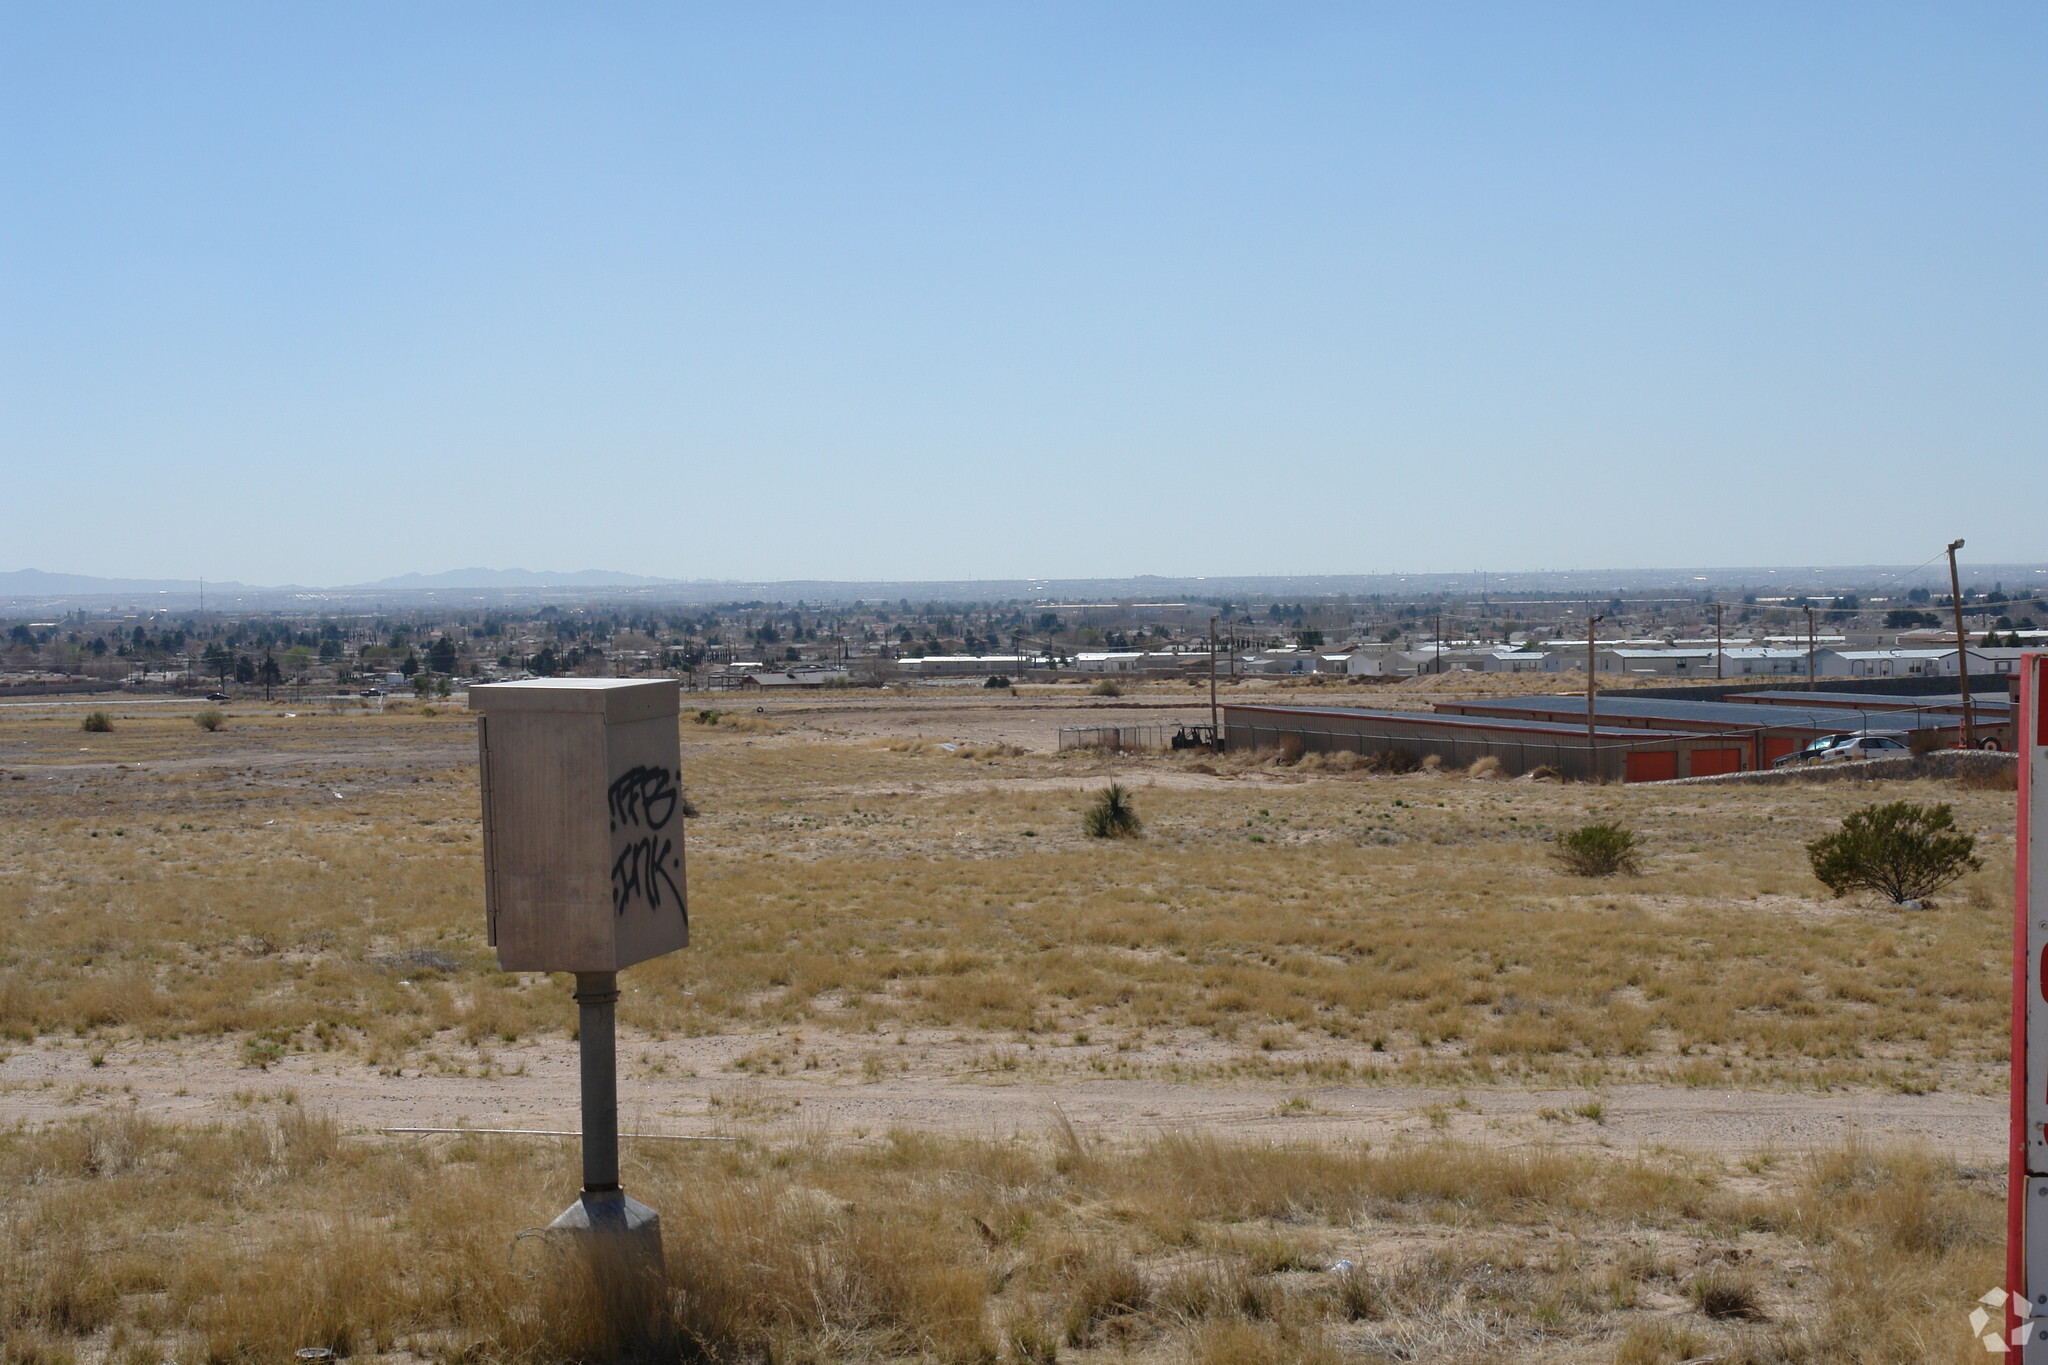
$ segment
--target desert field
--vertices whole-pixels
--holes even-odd
[[[685,698],[692,948],[622,976],[620,1063],[628,1190],[663,1213],[680,1347],[688,1359],[804,1361],[1918,1362],[1982,1358],[1965,1316],[2000,1274],[2013,794],[1946,784],[1598,787],[1430,770],[1398,777],[1267,755],[1057,753],[1060,726],[1207,719],[1204,690],[1162,685],[1096,699],[1064,687]],[[8,1361],[261,1361],[315,1344],[363,1358],[552,1361],[593,1352],[538,1239],[514,1240],[574,1197],[574,1143],[539,1136],[394,1134],[388,1128],[574,1129],[576,1061],[568,978],[499,973],[484,941],[473,724],[462,708],[237,705],[208,733],[187,706],[110,703],[106,734],[57,702],[0,711],[1,1313]],[[1826,895],[1802,847],[1870,800],[1950,801],[1985,865],[1923,912]],[[1645,839],[1639,876],[1568,877],[1547,856],[1558,830],[1615,819]],[[1081,811],[1111,781],[1134,794],[1142,838],[1088,839]],[[1429,686],[1316,688],[1319,701],[1424,706]]]

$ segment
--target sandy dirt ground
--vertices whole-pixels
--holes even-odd
[[[1374,1141],[1445,1134],[1485,1143],[1565,1142],[1623,1149],[1654,1146],[1729,1153],[1825,1148],[1848,1138],[1915,1139],[1967,1160],[1992,1160],[2005,1150],[2005,1103],[1987,1096],[1761,1092],[1641,1085],[1582,1090],[1477,1087],[1456,1091],[1391,1086],[1246,1083],[1019,1075],[1000,1066],[975,1068],[976,1048],[915,1034],[868,1055],[906,1054],[876,1080],[853,1074],[831,1039],[798,1045],[823,1063],[816,1075],[756,1076],[731,1069],[743,1055],[788,1035],[741,1034],[693,1039],[620,1038],[622,1123],[626,1130],[647,1134],[872,1139],[898,1126],[997,1137],[1044,1130],[1059,1115],[1099,1136],[1140,1141],[1167,1131],[1208,1130],[1267,1140]],[[260,1071],[246,1068],[229,1044],[129,1045],[100,1054],[59,1040],[15,1051],[0,1063],[0,1122],[43,1123],[99,1109],[130,1109],[165,1119],[204,1121],[288,1096],[364,1133],[397,1126],[573,1130],[577,1124],[577,1049],[565,1039],[542,1039],[488,1052],[488,1076],[379,1071],[345,1056],[296,1055]]]
[[[1917,1138],[1966,1159],[1991,1159],[2004,1150],[2004,1101],[1987,1095],[1753,1092],[1631,1084],[1595,1092],[1494,1087],[1451,1092],[1387,1086],[1167,1081],[1142,1077],[1092,1078],[1065,1057],[1060,1068],[976,1067],[977,1048],[938,1034],[870,1047],[833,1036],[794,1046],[819,1058],[814,1069],[792,1075],[749,1075],[734,1063],[783,1035],[733,1034],[690,1039],[621,1037],[622,1098],[629,1130],[668,1135],[761,1136],[802,1132],[859,1141],[904,1126],[989,1135],[1041,1130],[1058,1115],[1101,1134],[1139,1138],[1169,1129],[1206,1128],[1264,1139],[1373,1140],[1436,1133],[1507,1144],[1546,1140],[1624,1148],[1654,1146],[1733,1152],[1827,1147],[1850,1135]],[[575,1128],[575,1044],[545,1037],[449,1061],[440,1070],[389,1072],[345,1055],[293,1054],[263,1071],[247,1068],[234,1043],[125,1044],[105,1050],[53,1038],[0,1050],[0,1123],[42,1123],[105,1107],[198,1121],[290,1095],[362,1132],[401,1127]],[[685,703],[761,713],[786,728],[759,743],[916,738],[1054,749],[1060,727],[1207,719],[1206,690],[1193,688],[1089,699],[1066,692],[991,698],[973,690],[805,698],[691,697]],[[378,750],[294,742],[284,730],[271,748],[115,763],[94,754],[90,736],[66,735],[62,743],[15,739],[0,748],[0,776],[91,799],[126,774],[231,771],[262,778],[272,800],[295,787],[306,801],[342,800],[470,767],[474,743],[466,726]],[[1334,705],[1425,705],[1425,692],[1377,688],[1291,695],[1286,699]],[[1217,779],[1161,772],[1147,780],[1200,785]],[[1025,778],[1022,783],[1077,788],[1090,779]],[[127,702],[113,697],[101,703],[118,715]]]

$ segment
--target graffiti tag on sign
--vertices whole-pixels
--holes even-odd
[[[650,911],[659,911],[671,903],[681,909],[685,898],[673,875],[682,866],[672,838],[661,833],[675,816],[681,799],[674,774],[664,768],[636,766],[612,781],[607,793],[611,827],[615,834],[623,828],[630,836],[616,854],[610,873],[615,914],[622,915],[636,903],[644,903]]]

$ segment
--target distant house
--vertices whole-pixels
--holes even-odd
[[[1804,676],[1807,670],[1808,649],[1756,644],[1727,645],[1721,648],[1693,646],[1690,642],[1683,646],[1660,646],[1645,644],[1598,644],[1595,651],[1595,672],[1681,678],[1736,678],[1748,676]],[[1584,646],[1575,648],[1562,641],[1549,642],[1547,655],[1552,672],[1583,667]],[[1816,672],[1831,652],[1824,647],[1815,651]]]
[[[1255,651],[1238,656],[1237,671],[1244,674],[1281,675],[1301,674],[1317,671],[1318,651],[1307,649],[1274,648]]]
[[[812,688],[845,683],[849,680],[849,672],[846,668],[826,667],[809,667],[772,671],[760,671],[744,674],[742,687],[769,690],[787,688]]]
[[[1315,672],[1349,676],[1379,676],[1384,673],[1383,662],[1380,657],[1353,650],[1339,653],[1326,653],[1318,655]]]
[[[1892,648],[1830,651],[1819,659],[1818,672],[1824,677],[1898,677],[1937,676],[1941,673],[1940,660],[1953,650]]]
[[[1114,652],[1084,652],[1075,654],[1070,664],[1075,671],[1094,673],[1131,673],[1145,667],[1146,654],[1136,651],[1118,651]]]
[[[1958,650],[1951,646],[1946,648],[1907,648],[1837,651],[1820,671],[1829,676],[1874,677],[1958,676]],[[1969,669],[1972,675],[2008,675],[2017,672],[2019,657],[2028,651],[2016,648],[1972,646],[1969,651]]]
[[[1986,673],[1998,675],[2008,675],[2018,673],[2020,656],[2030,651],[2018,648],[1977,646],[1969,650],[1969,669],[1972,674]],[[1959,672],[1955,651],[1949,651],[1942,663],[1943,675],[1953,676]]]
[[[1714,676],[1716,651],[1712,649],[1638,648],[1617,648],[1595,649],[1596,672],[1685,677]]]
[[[1411,675],[1461,671],[1488,672],[1542,672],[1550,666],[1548,656],[1541,652],[1524,650],[1507,645],[1472,646],[1468,645],[1423,646],[1397,654],[1398,664],[1389,670]]]
[[[894,661],[898,671],[913,676],[931,677],[946,676],[985,676],[992,675],[1015,676],[1027,670],[1047,667],[1045,659],[1022,655],[937,655],[902,658]]]
[[[1549,669],[1551,656],[1542,651],[1502,647],[1493,651],[1477,663],[1481,671],[1496,672],[1543,672]]]
[[[1803,648],[1768,646],[1733,646],[1723,650],[1722,674],[1728,677],[1751,676],[1803,676],[1808,669],[1808,651]],[[1830,651],[1823,648],[1814,652],[1814,666],[1816,673]]]

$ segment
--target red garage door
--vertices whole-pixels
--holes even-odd
[[[1693,750],[1690,755],[1690,775],[1695,776],[1716,775],[1741,771],[1741,753],[1740,749]]]
[[[1669,780],[1677,777],[1677,754],[1673,752],[1631,752],[1626,757],[1625,781],[1630,783]]]
[[[1777,759],[1793,752],[1801,745],[1797,739],[1786,737],[1775,737],[1765,736],[1763,740],[1763,766],[1768,767]]]

